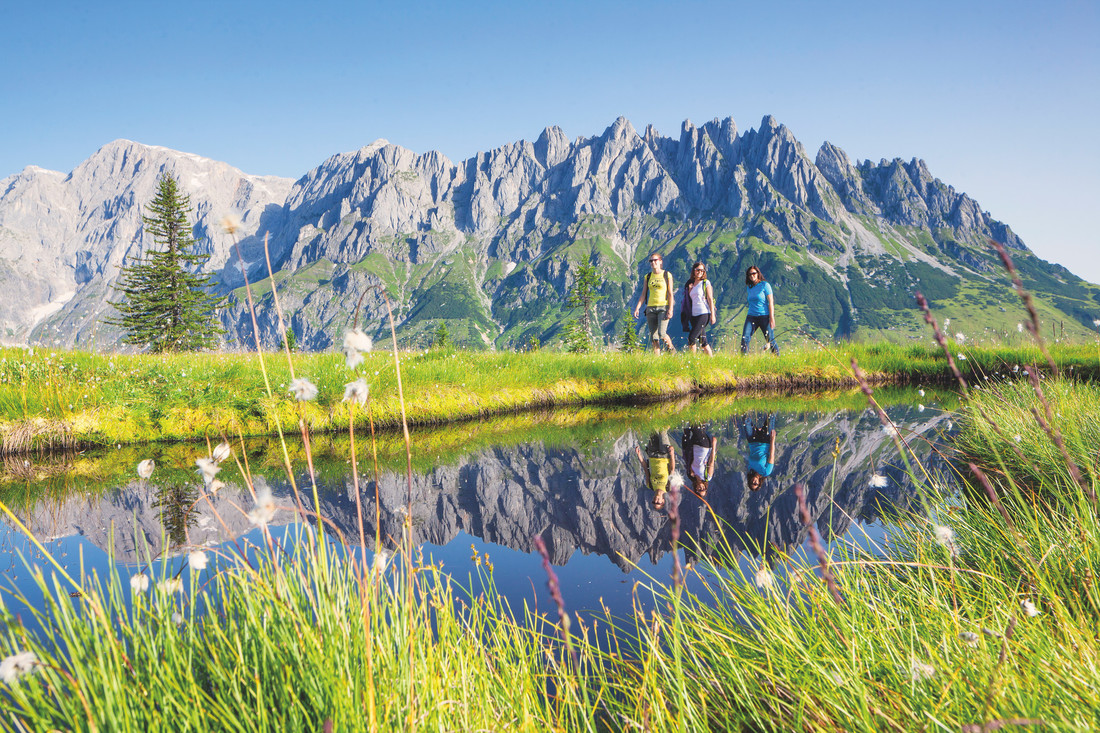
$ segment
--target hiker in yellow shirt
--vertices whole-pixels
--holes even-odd
[[[665,343],[669,351],[676,352],[671,340],[667,333],[667,325],[672,316],[673,306],[673,286],[671,274],[663,269],[663,256],[657,252],[649,256],[650,271],[643,280],[643,290],[632,314],[637,318],[644,301],[647,325],[654,354],[659,354],[661,342]]]

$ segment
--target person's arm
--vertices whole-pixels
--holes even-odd
[[[711,437],[711,448],[710,453],[705,471],[706,475],[705,478],[709,481],[713,476],[715,463],[716,463],[717,444],[718,442],[717,437]]]
[[[775,317],[774,300],[773,295],[770,291],[766,294],[769,317],[769,324],[772,330],[775,331]]]
[[[670,272],[666,270],[665,273],[667,300],[667,317],[670,321],[673,313],[673,305],[674,301],[673,294],[674,290]]]
[[[669,472],[670,474],[676,470],[675,452],[670,444],[668,448],[669,466]]]
[[[712,325],[716,324],[716,308],[712,289],[708,280],[704,280],[705,290],[705,295],[708,303],[710,315],[709,323]]]
[[[634,318],[638,317],[641,308],[647,297],[648,289],[648,275],[643,277],[643,287],[641,295],[635,307],[633,314]]]
[[[775,461],[776,441],[776,430],[773,429],[769,435],[769,449],[768,464],[774,465]]]

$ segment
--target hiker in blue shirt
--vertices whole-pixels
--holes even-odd
[[[764,479],[772,475],[775,465],[776,413],[770,413],[767,425],[757,425],[754,418],[751,422],[747,415],[739,424],[741,436],[747,441],[746,460],[747,467],[746,476],[746,485],[753,492],[763,487]]]
[[[773,291],[770,285],[764,278],[760,270],[755,266],[750,266],[746,272],[747,298],[748,311],[744,325],[741,343],[741,353],[746,355],[750,340],[756,329],[762,329],[766,335],[773,354],[778,355],[779,352],[774,333],[775,327],[775,315]]]

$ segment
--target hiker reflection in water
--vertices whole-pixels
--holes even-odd
[[[647,484],[654,492],[652,503],[655,509],[663,509],[665,505],[666,495],[669,489],[670,478],[676,469],[675,455],[668,436],[667,431],[657,431],[652,434],[645,448],[645,457],[639,447],[635,447],[635,451],[642,466],[646,479]]]
[[[714,472],[716,458],[717,438],[709,435],[705,426],[690,426],[684,429],[682,440],[682,449],[685,465],[686,478],[690,483],[691,489],[699,498],[704,499]]]
[[[766,424],[757,424],[754,415],[753,419],[746,415],[740,423],[740,434],[747,440],[746,461],[747,465],[746,484],[751,491],[757,491],[763,486],[764,480],[774,473],[776,428],[776,413],[771,413],[768,417]]]

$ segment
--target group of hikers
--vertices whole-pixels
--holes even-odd
[[[676,351],[667,332],[667,325],[673,314],[675,290],[670,272],[663,268],[663,256],[659,253],[652,253],[648,260],[651,270],[643,279],[641,294],[633,312],[634,318],[638,317],[643,305],[649,333],[649,341],[655,354],[659,354],[663,343],[669,351]],[[714,353],[705,333],[706,327],[716,323],[717,312],[713,289],[707,277],[706,264],[695,262],[683,287],[681,302],[681,323],[684,331],[688,333],[688,345],[693,354],[700,346],[708,356]],[[746,354],[752,336],[757,329],[764,331],[772,352],[778,355],[778,348],[775,338],[775,313],[773,290],[758,267],[752,265],[746,270],[747,304],[748,309],[741,340],[741,353]]]
[[[681,476],[685,487],[701,499],[705,500],[715,469],[718,443],[717,438],[711,436],[706,426],[685,426],[681,442],[683,470],[679,467],[676,455],[667,431],[660,430],[653,432],[644,448],[636,445],[635,450],[649,488],[654,492],[652,502],[655,509],[663,509],[674,476]],[[754,414],[745,416],[737,421],[739,437],[744,440],[745,486],[751,491],[757,491],[774,472],[776,457],[776,413],[762,415]]]

